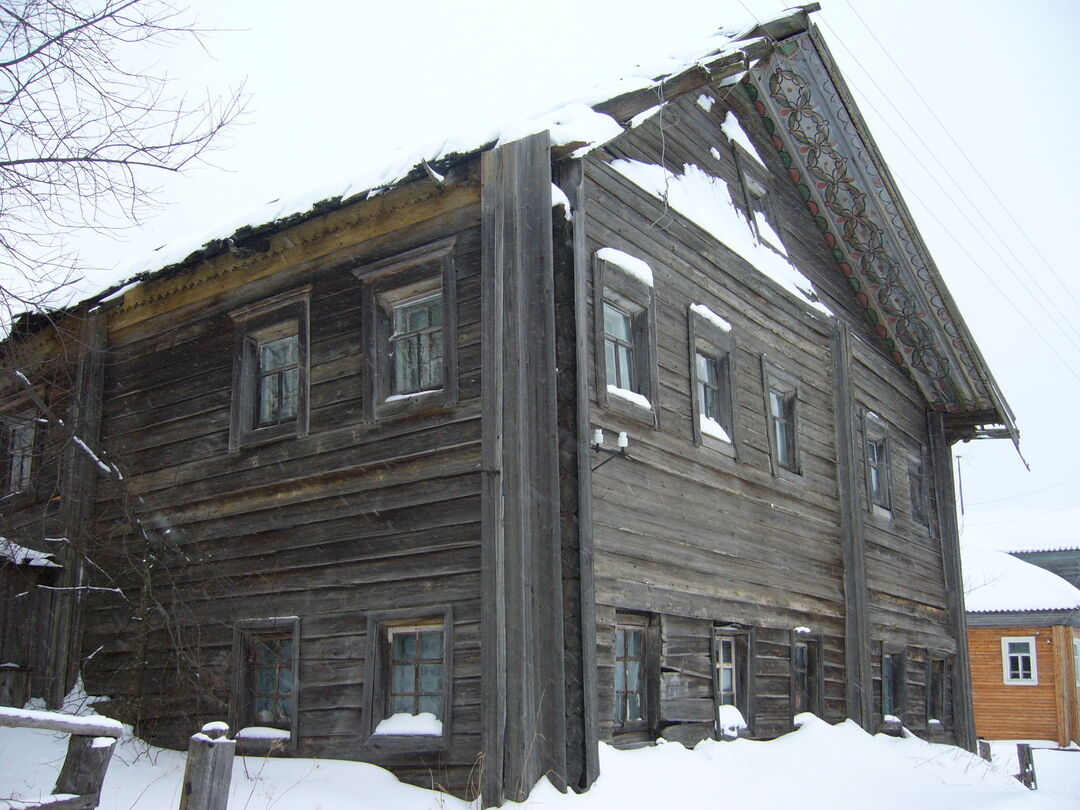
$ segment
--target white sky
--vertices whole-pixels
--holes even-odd
[[[1017,415],[1031,472],[1027,473],[1007,440],[958,446],[965,498],[964,538],[1028,539],[1036,534],[1080,541],[1080,442],[1073,412],[1080,399],[1080,282],[1066,245],[1075,232],[1080,169],[1072,143],[1079,128],[1076,82],[1080,69],[1075,43],[1080,32],[1080,2],[1045,0],[825,0],[815,17],[843,71],[969,326]],[[211,156],[216,166],[164,181],[161,211],[122,242],[88,238],[78,243],[86,266],[110,267],[145,254],[165,242],[196,237],[279,198],[347,176],[402,146],[423,146],[460,132],[496,128],[499,123],[547,110],[633,68],[700,42],[718,28],[779,15],[787,4],[776,0],[589,0],[524,3],[477,0],[370,3],[195,0],[201,26],[220,30],[207,38],[211,55],[189,47],[161,56],[169,71],[197,94],[246,81],[252,99],[245,123],[232,131],[229,146]]]

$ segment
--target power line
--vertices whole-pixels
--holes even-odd
[[[1078,475],[1056,482],[1040,488],[1023,493],[996,498],[990,500],[970,503],[972,506],[989,504],[1026,497],[1031,495],[1038,494],[1076,480],[1080,478],[1080,473]]]
[[[928,168],[919,155],[915,153],[909,145],[906,138],[902,137],[877,107],[871,97],[860,90],[849,76],[848,81],[854,91],[858,92],[864,103],[878,115],[884,125],[889,129],[920,167],[972,229],[984,240],[987,247],[1012,277],[1031,298],[1036,308],[1042,311],[1045,316],[1054,319],[1053,315],[1046,309],[1046,303],[1050,304],[1057,313],[1056,321],[1059,325],[1068,324],[1068,328],[1076,330],[1072,318],[1066,315],[1058,306],[1053,296],[1049,295],[1036,278],[1026,268],[1022,261],[1001,237],[985,215],[918,132],[908,123],[908,119],[889,98],[889,94],[878,84],[869,70],[859,60],[834,29],[824,23],[829,29],[831,35],[844,49],[878,92],[923,147],[928,155],[935,161],[945,175],[967,200],[970,208],[976,212],[990,231],[1012,256],[1016,265],[1022,269],[1028,281],[1042,294],[1042,298],[1037,297],[1019,276],[1017,272],[969,215],[965,206],[961,206],[952,195],[942,184],[937,175]],[[1062,334],[1072,345],[1075,350],[1080,351],[1080,343],[1062,327]],[[985,276],[990,277],[979,265],[970,252],[965,249],[964,251]],[[950,232],[950,237],[959,244],[959,240]],[[924,106],[928,106],[923,98],[919,96]],[[1075,333],[1080,339],[1080,330]],[[934,217],[940,224],[940,219]]]

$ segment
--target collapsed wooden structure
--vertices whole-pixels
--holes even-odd
[[[8,482],[0,533],[52,551],[64,565],[51,624],[49,675],[56,696],[80,666],[89,692],[113,697],[109,710],[153,741],[182,747],[192,723],[227,716],[250,748],[375,761],[411,779],[498,801],[522,796],[540,776],[582,790],[598,775],[597,743],[785,733],[799,710],[885,729],[903,724],[937,740],[974,745],[949,446],[960,439],[1016,435],[1011,414],[964,325],[806,8],[747,32],[684,70],[590,109],[615,129],[610,140],[552,140],[548,132],[429,161],[376,193],[337,198],[209,244],[177,263],[48,318],[24,318],[6,345],[19,373],[3,380]]]

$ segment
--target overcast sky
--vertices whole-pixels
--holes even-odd
[[[1076,237],[1080,172],[1076,155],[1079,4],[1073,0],[946,0],[825,0],[815,17],[984,356],[1018,417],[1029,474],[1007,440],[957,445],[966,507],[964,539],[1080,541],[1080,443],[1076,405],[1080,400],[1080,285],[1069,244]],[[264,220],[265,203],[348,178],[402,148],[419,148],[460,132],[497,131],[500,123],[541,112],[588,93],[590,88],[701,42],[716,29],[780,15],[787,4],[773,0],[585,0],[536,3],[416,0],[388,3],[199,0],[191,4],[204,28],[219,29],[206,39],[209,52],[181,47],[161,56],[163,66],[193,94],[221,92],[244,81],[251,98],[248,115],[208,165],[162,185],[160,210],[121,241],[84,238],[77,243],[90,276],[83,289],[90,290],[163,243],[197,243],[225,225]]]

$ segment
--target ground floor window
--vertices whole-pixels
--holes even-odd
[[[642,616],[620,615],[615,628],[614,685],[614,713],[613,720],[617,731],[626,731],[646,728],[648,715],[648,692],[646,683],[647,663],[647,618]]]
[[[902,723],[905,706],[905,655],[901,652],[884,652],[881,657],[881,707],[883,718],[895,718]]]
[[[752,695],[751,680],[752,634],[749,628],[728,625],[714,627],[712,641],[713,684],[715,717],[715,733],[718,739],[737,737],[751,726]]]
[[[240,620],[234,630],[233,656],[234,660],[233,723],[237,729],[258,729],[241,734],[242,738],[254,738],[296,745],[300,621],[294,617],[281,618]]]
[[[820,642],[818,638],[796,633],[793,638],[791,649],[791,699],[793,715],[805,712],[811,712],[820,716],[822,712],[822,675]]]

